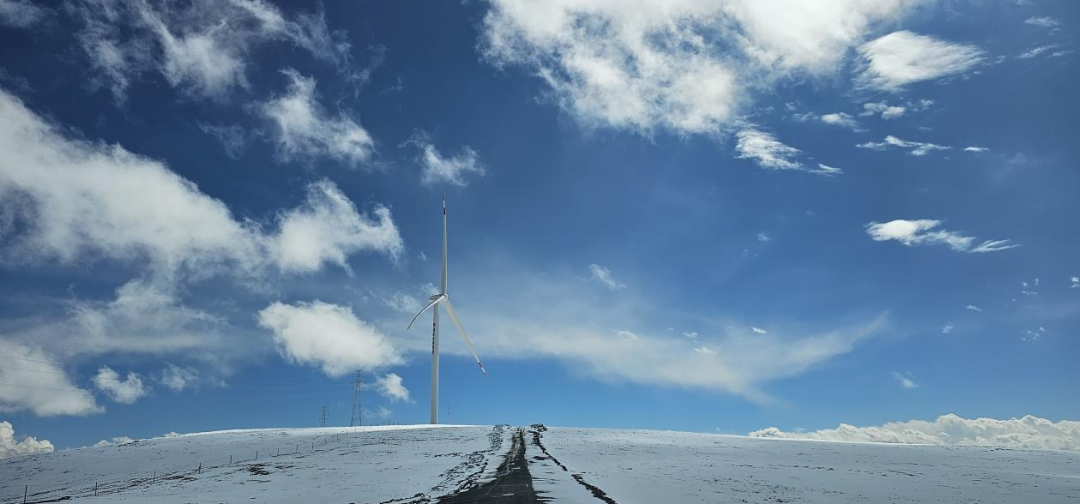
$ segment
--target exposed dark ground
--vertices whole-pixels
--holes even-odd
[[[496,504],[536,504],[544,501],[539,498],[534,490],[525,455],[526,449],[523,429],[518,429],[513,436],[511,448],[506,458],[497,470],[494,480],[461,492],[446,496],[439,500],[439,504],[458,504],[473,503]]]

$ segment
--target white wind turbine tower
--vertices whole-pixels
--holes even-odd
[[[445,194],[444,194],[442,211],[443,217],[443,230],[441,274],[441,289],[439,293],[430,297],[429,302],[411,321],[407,329],[408,330],[421,314],[434,307],[433,320],[431,399],[430,424],[438,424],[438,397],[439,357],[439,304],[444,305],[452,321],[457,328],[485,377],[487,376],[486,370],[476,353],[465,331],[450,302],[447,292],[447,224]]]

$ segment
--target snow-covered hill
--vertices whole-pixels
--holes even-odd
[[[116,446],[84,448],[0,461],[0,503],[29,502],[43,502],[58,499],[161,503],[245,502],[368,503],[429,502],[471,488],[470,496],[508,493],[480,491],[504,481],[506,473],[516,473],[515,486],[531,484],[536,495],[560,502],[674,503],[679,502],[1039,502],[1080,502],[1080,454],[1067,452],[774,440],[673,432],[525,427],[519,431],[505,426],[398,426],[388,427],[238,430],[142,440]],[[531,478],[520,479],[520,468],[526,466]]]

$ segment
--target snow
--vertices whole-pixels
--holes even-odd
[[[1061,451],[1043,451],[990,448],[781,440],[673,432],[550,428],[542,436],[542,443],[572,474],[579,473],[585,481],[603,490],[614,502],[790,502],[813,503],[885,502],[1074,503],[1080,501],[1080,454]],[[561,488],[551,488],[551,496],[559,500]],[[534,482],[539,491],[544,485]]]
[[[82,448],[0,461],[0,503],[22,502],[24,485],[30,485],[30,502],[72,495],[73,500],[93,499],[95,481],[99,486],[98,492],[110,502],[151,503],[227,502],[247,501],[292,503],[299,502],[376,502],[411,497],[418,494],[437,495],[453,492],[468,476],[496,467],[509,447],[510,430],[503,427],[445,426],[388,426],[351,428],[234,430],[155,438],[115,446]]]
[[[754,438],[658,431],[555,428],[526,428],[526,457],[537,494],[561,502],[601,502],[596,493],[618,504],[664,502],[805,502],[809,503],[906,502],[1054,503],[1080,501],[1080,453],[972,447],[853,443]],[[490,480],[508,450],[513,429],[505,426],[392,426],[352,428],[236,430],[183,435],[18,457],[0,461],[0,504],[22,502],[24,485],[30,485],[30,502],[71,496],[73,501],[90,500],[97,481],[100,501],[134,503],[235,502],[404,502],[436,499],[466,486]]]

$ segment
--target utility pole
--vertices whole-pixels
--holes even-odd
[[[361,398],[362,381],[361,380],[361,371],[358,370],[356,376],[353,401],[352,412],[350,423],[350,427],[362,425]]]
[[[327,427],[328,413],[328,406],[324,405],[321,410],[320,417],[320,427]]]

